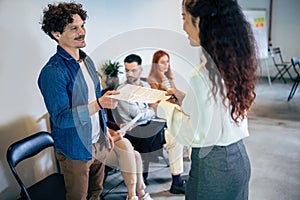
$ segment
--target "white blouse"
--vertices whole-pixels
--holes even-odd
[[[238,126],[233,120],[230,115],[230,107],[223,104],[221,95],[218,92],[215,100],[211,91],[212,85],[211,81],[209,80],[208,71],[205,67],[206,59],[203,59],[203,61],[193,72],[190,77],[189,88],[183,101],[181,107],[175,104],[170,103],[166,101],[162,101],[158,104],[157,111],[157,116],[167,120],[167,126],[171,135],[180,143],[186,146],[197,147],[206,147],[214,145],[222,146],[226,146],[238,141],[243,138],[249,136],[247,119],[241,120]]]

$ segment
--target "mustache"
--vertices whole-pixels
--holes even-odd
[[[77,40],[85,39],[85,35],[81,35],[77,37],[74,39]]]

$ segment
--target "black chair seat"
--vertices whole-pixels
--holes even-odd
[[[41,199],[42,196],[44,200],[54,200],[58,199],[61,200],[65,199],[65,193],[66,193],[65,189],[64,178],[62,174],[58,173],[54,173],[42,180],[27,188],[27,190],[32,200],[36,199],[36,200]],[[23,195],[25,194],[21,194],[21,199],[25,199],[27,198]]]
[[[164,133],[164,129],[166,126],[166,122],[161,122],[151,121],[145,126],[137,126],[130,131],[127,132],[125,136],[132,144],[135,149],[136,150],[141,153],[148,153],[155,152],[155,151],[163,149],[163,145],[166,143]]]

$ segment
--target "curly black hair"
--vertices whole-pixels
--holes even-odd
[[[236,0],[184,0],[183,3],[187,12],[191,14],[193,18],[193,23],[195,23],[197,17],[200,17],[199,29],[200,29],[199,37],[203,48],[211,57],[212,61],[216,64],[218,72],[221,76],[216,77],[216,73],[212,69],[213,67],[208,64],[207,68],[209,71],[209,77],[213,85],[212,91],[215,97],[218,89],[223,98],[223,102],[229,101],[229,105],[231,109],[231,117],[236,123],[245,118],[256,96],[255,90],[256,78],[256,71],[258,67],[258,61],[256,55],[257,45],[250,25],[246,20],[242,10]],[[224,91],[222,85],[226,86]]]
[[[48,8],[47,6],[43,11],[42,25],[41,29],[51,38],[55,40],[56,40],[51,33],[52,32],[58,32],[63,33],[64,30],[67,25],[68,24],[73,22],[73,18],[71,17],[75,14],[78,14],[84,22],[87,18],[87,11],[83,10],[82,5],[71,2],[70,3],[62,2],[61,3],[55,4],[48,4]]]

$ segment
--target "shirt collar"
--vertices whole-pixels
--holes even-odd
[[[57,45],[57,53],[65,59],[67,60],[71,60],[73,59],[75,60],[71,55],[64,50],[61,46]],[[85,52],[80,49],[79,50],[79,54],[81,59],[84,60],[85,60],[86,56],[87,56]]]

